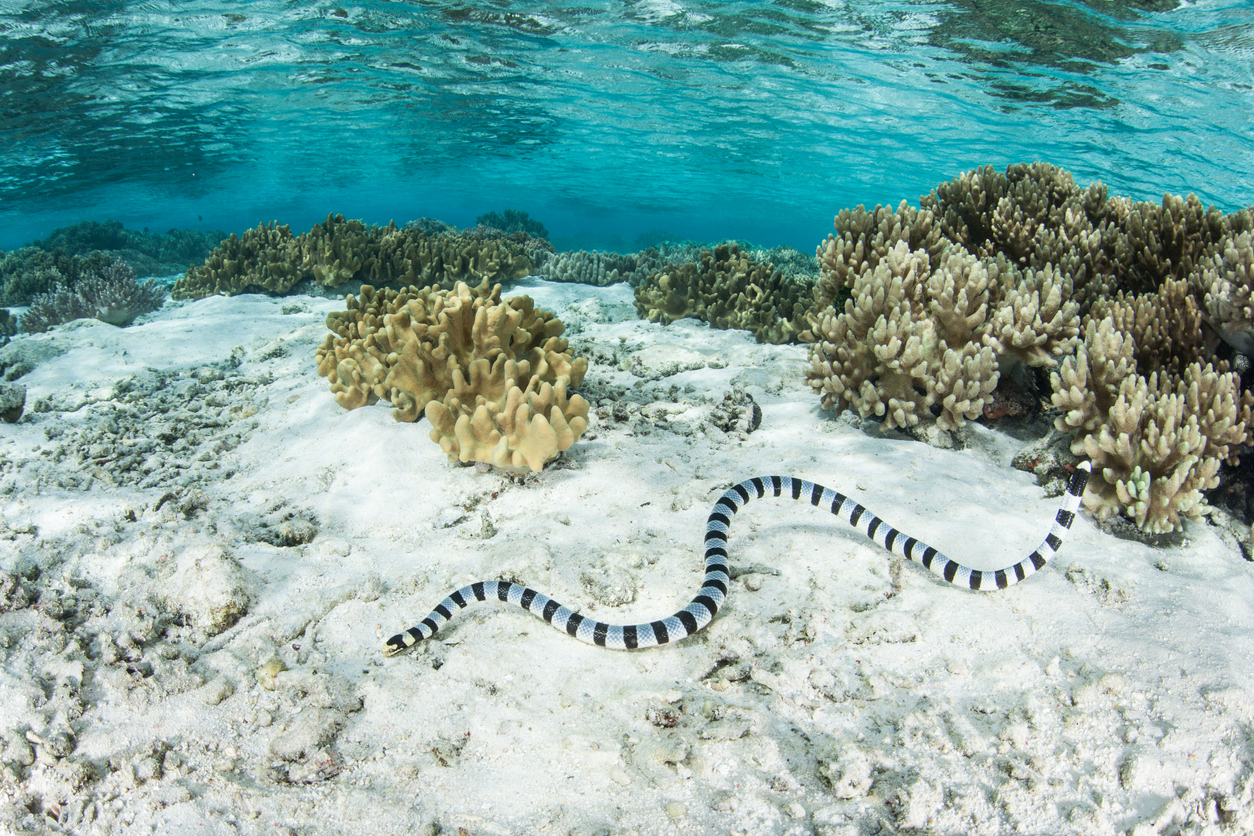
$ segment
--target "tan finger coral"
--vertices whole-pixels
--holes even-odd
[[[1201,269],[1200,284],[1205,290],[1204,299],[1208,322],[1225,341],[1242,354],[1254,357],[1254,235],[1247,231],[1227,241],[1221,253],[1215,253]]]
[[[1082,216],[1100,215],[1105,202],[1105,188],[1097,183],[1085,190],[1077,187],[1070,173],[1049,163],[1038,163],[1009,165],[1003,173],[987,165],[963,174],[948,183],[941,184],[921,200],[922,208],[935,214],[938,229],[946,240],[960,244],[974,254],[987,257],[1000,253],[1021,266],[1040,266],[1041,262],[1034,258],[1043,233],[1061,229],[1067,222],[1067,209],[1073,210],[1072,226],[1079,223]]]
[[[171,295],[176,299],[192,299],[215,295],[233,295],[251,288],[282,294],[302,278],[300,245],[287,226],[272,222],[268,227],[262,223],[238,236],[233,233],[209,254],[202,265],[189,267],[186,275],[175,283]]]
[[[332,332],[316,352],[319,374],[329,378],[336,401],[349,410],[385,399],[393,404],[395,420],[413,422],[425,414],[433,425],[432,435],[453,461],[483,461],[511,471],[537,470],[576,441],[587,426],[588,403],[580,396],[566,393],[582,381],[588,361],[570,356],[561,321],[523,295],[501,301],[499,284],[489,289],[486,280],[474,289],[460,282],[451,291],[434,287],[378,291],[367,285],[358,297],[348,296],[346,311],[328,314],[327,325]]]
[[[1121,224],[1123,234],[1111,240],[1109,250],[1120,275],[1125,277],[1119,288],[1134,292],[1151,292],[1165,279],[1181,279],[1189,276],[1215,253],[1217,245],[1228,237],[1231,231],[1230,219],[1213,206],[1207,209],[1193,193],[1185,197],[1165,193],[1160,204],[1144,202],[1130,203]]]
[[[1047,266],[1039,270],[1027,270],[1019,284],[1006,289],[982,336],[982,341],[1004,360],[1009,358],[1030,367],[1055,365],[1056,357],[1071,351],[1079,332],[1079,304],[1072,299],[1072,281],[1061,271]]]
[[[820,310],[843,299],[858,277],[875,268],[899,242],[904,242],[910,251],[925,250],[934,264],[950,242],[942,237],[940,228],[933,223],[933,213],[916,209],[903,200],[895,210],[886,206],[877,206],[869,212],[862,206],[839,212],[834,220],[835,234],[831,234],[816,248],[821,270],[816,302]]]
[[[894,247],[856,276],[842,314],[831,308],[811,319],[812,327],[801,339],[814,342],[806,381],[819,393],[824,408],[854,407],[864,416],[883,416],[888,427],[911,427],[934,414],[937,425],[949,430],[977,416],[991,403],[1003,366],[1049,366],[1074,343],[1079,321],[1076,305],[1067,299],[1071,286],[1060,274],[1046,269],[1022,274],[1000,259],[982,260],[953,244],[935,258],[925,249],[910,250],[907,241],[900,237]]]
[[[1059,430],[1076,432],[1070,449],[1093,460],[1093,474],[1083,500],[1099,519],[1107,519],[1122,511],[1144,531],[1158,534],[1179,528],[1183,519],[1200,516],[1208,510],[1202,491],[1219,486],[1218,472],[1221,461],[1235,461],[1239,445],[1250,443],[1250,411],[1254,396],[1241,392],[1239,375],[1227,371],[1226,364],[1191,362],[1176,373],[1170,366],[1140,374],[1137,357],[1157,357],[1137,347],[1160,331],[1161,322],[1142,314],[1138,324],[1137,310],[1150,307],[1142,299],[1122,298],[1110,304],[1103,319],[1089,318],[1081,347],[1075,358],[1067,358],[1052,376],[1054,404],[1064,413],[1055,420]]]

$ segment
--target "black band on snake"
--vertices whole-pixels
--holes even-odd
[[[583,642],[618,650],[646,648],[678,641],[694,634],[710,623],[728,595],[729,581],[727,540],[731,518],[752,499],[768,496],[791,497],[831,511],[887,550],[922,565],[948,583],[973,590],[1005,589],[1041,569],[1057,553],[1072,523],[1092,468],[1087,461],[1077,465],[1048,535],[1032,553],[1010,567],[988,571],[973,570],[963,566],[929,546],[894,529],[858,503],[821,485],[789,477],[755,477],[736,485],[723,494],[709,515],[705,537],[705,579],[692,602],[666,619],[631,625],[612,625],[582,616],[543,594],[521,585],[503,581],[476,582],[451,593],[418,625],[387,640],[383,652],[390,657],[432,636],[451,619],[456,608],[464,608],[472,601],[499,600],[514,604]]]

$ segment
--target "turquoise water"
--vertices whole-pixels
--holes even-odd
[[[1254,202],[1254,4],[1243,2],[998,2],[994,0],[717,3],[674,0],[639,2],[279,2],[9,2],[0,3],[0,248],[11,248],[79,220],[118,220],[131,227],[242,229],[275,218],[301,232],[333,211],[375,222],[432,216],[466,227],[481,213],[518,207],[544,223],[558,246],[627,246],[652,231],[701,240],[733,237],[812,250],[841,207],[911,200],[975,165],[1045,160],[1072,170],[1078,182],[1105,180],[1111,193],[1149,200],[1191,191],[1228,212]]]

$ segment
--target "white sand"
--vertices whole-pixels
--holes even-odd
[[[126,330],[86,321],[13,344],[58,351],[25,376],[28,416],[0,429],[0,568],[11,582],[0,616],[0,832],[298,834],[1034,833],[1254,833],[1254,583],[1249,565],[1206,524],[1191,525],[1183,547],[1160,550],[1111,538],[1081,517],[1056,561],[1024,584],[998,593],[964,593],[907,564],[895,591],[890,557],[832,515],[786,499],[753,502],[732,524],[732,564],[758,570],[739,577],[713,626],[688,641],[642,652],[615,652],[582,645],[507,604],[477,604],[413,654],[383,658],[381,641],[418,621],[456,585],[500,577],[526,583],[605,621],[662,618],[687,602],[699,584],[705,515],[722,489],[753,474],[802,476],[851,495],[898,528],[979,569],[1012,563],[1041,542],[1059,503],[1008,462],[1021,442],[975,425],[963,452],[881,437],[873,424],[823,414],[802,379],[806,348],[757,346],[745,333],[712,331],[690,320],[665,328],[635,320],[629,289],[535,284],[518,287],[567,321],[576,351],[594,361],[584,388],[597,412],[587,436],[556,464],[522,482],[449,464],[424,425],[395,423],[386,404],[345,412],[313,366],[325,314],[343,303],[312,298],[215,298],[167,308]],[[735,383],[764,406],[762,429],[743,439],[711,428],[709,411]],[[138,457],[149,477],[120,473],[126,431],[167,439]],[[625,405],[627,422],[596,408]]]

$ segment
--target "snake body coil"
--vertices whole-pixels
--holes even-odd
[[[727,540],[731,518],[752,499],[770,496],[805,500],[817,507],[825,507],[886,549],[922,565],[949,583],[973,590],[1003,589],[1020,581],[1043,567],[1056,554],[1071,525],[1092,467],[1085,461],[1076,468],[1050,530],[1042,543],[1029,556],[1007,568],[989,571],[968,569],[927,545],[894,529],[856,502],[821,485],[789,477],[755,477],[735,485],[720,497],[709,515],[705,537],[705,577],[701,589],[687,606],[666,619],[631,625],[612,625],[582,616],[541,593],[521,585],[503,581],[479,581],[457,590],[442,601],[420,624],[387,640],[384,655],[395,655],[434,635],[452,616],[455,608],[464,608],[472,601],[499,600],[514,604],[585,643],[620,650],[652,647],[684,639],[708,625],[724,602],[730,580],[727,558]]]

